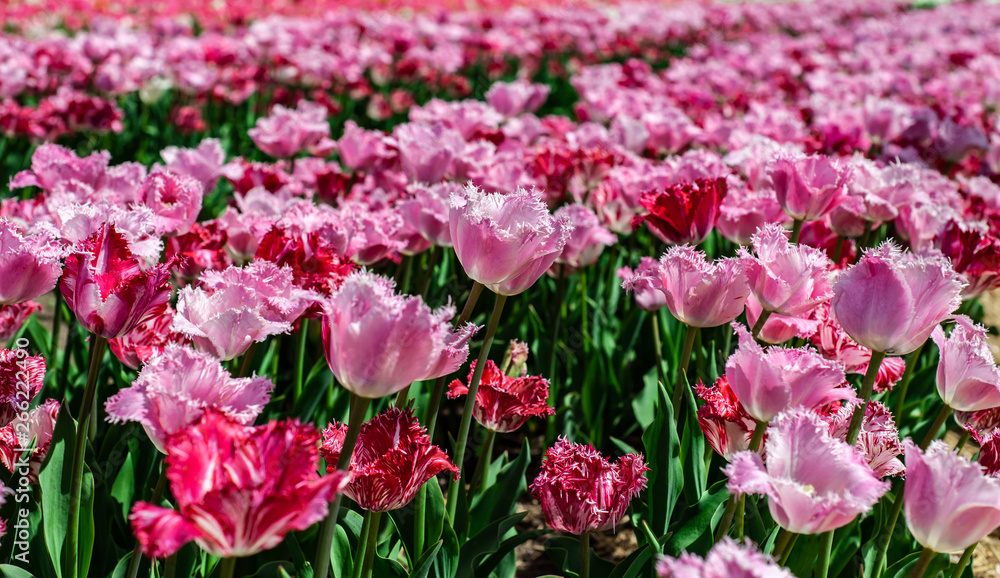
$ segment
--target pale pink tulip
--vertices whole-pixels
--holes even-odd
[[[997,366],[987,341],[987,331],[985,327],[973,323],[971,319],[964,315],[959,315],[954,317],[956,323],[949,336],[945,337],[944,331],[940,325],[936,326],[930,336],[940,351],[936,375],[936,382],[938,393],[947,405],[955,410],[966,412],[984,410],[1000,406],[1000,367]]]
[[[780,157],[770,164],[767,171],[773,185],[778,202],[789,216],[800,221],[808,221],[820,219],[841,202],[846,193],[846,186],[850,170],[835,159],[823,156],[805,156],[801,157]]]
[[[54,289],[63,269],[61,261],[65,253],[60,247],[57,237],[42,230],[32,235],[25,235],[11,222],[4,218],[0,222],[0,306],[19,304],[33,299]]]
[[[666,305],[675,318],[692,327],[715,327],[732,321],[743,311],[745,302],[750,292],[744,271],[744,263],[737,259],[725,259],[709,262],[704,253],[686,245],[670,247],[660,259],[655,272],[660,289],[666,297]]]
[[[832,298],[828,268],[831,262],[822,251],[808,246],[791,244],[780,226],[768,223],[753,236],[754,255],[741,247],[739,254],[743,262],[751,291],[764,310],[788,316],[804,316],[820,304]]]
[[[793,578],[793,573],[778,565],[770,556],[758,552],[752,544],[742,545],[725,536],[722,541],[713,546],[704,559],[691,553],[683,553],[679,558],[661,557],[656,566],[658,578]]]

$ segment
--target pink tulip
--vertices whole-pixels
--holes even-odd
[[[830,435],[827,424],[813,411],[795,410],[781,414],[769,428],[764,462],[758,454],[748,451],[737,454],[725,469],[729,491],[738,494],[762,494],[767,496],[770,513],[779,526],[791,532],[802,534],[818,534],[839,528],[849,523],[859,515],[870,511],[891,485],[887,482],[881,482],[856,449]]]
[[[521,80],[510,82],[495,82],[484,95],[487,102],[500,113],[508,117],[516,116],[522,113],[530,113],[534,112],[543,105],[551,89],[549,85],[532,83]]]
[[[697,410],[699,425],[712,448],[727,461],[731,460],[733,455],[739,452],[748,450],[753,433],[756,427],[756,420],[750,416],[731,388],[725,376],[720,376],[712,387],[706,387],[700,382],[695,387],[696,394],[706,403]],[[760,445],[759,451],[763,450],[764,445]]]
[[[870,401],[867,406],[855,447],[864,456],[865,460],[879,478],[901,475],[905,469],[903,464],[898,458],[903,450],[891,411],[879,401]],[[845,442],[856,404],[849,403],[843,405],[834,413],[828,417],[830,435]]]
[[[62,273],[63,267],[61,261],[64,254],[55,235],[42,232],[31,235],[25,235],[11,222],[4,218],[0,222],[0,306],[19,304],[38,297],[52,290]]]
[[[105,225],[80,245],[76,252],[66,258],[66,265],[60,288],[67,304],[87,331],[109,339],[126,335],[142,322],[159,314],[166,308],[170,293],[169,276],[170,264],[158,264],[144,270],[133,254],[124,237],[111,225]]]
[[[44,357],[28,355],[26,351],[21,349],[8,350],[0,348],[0,427],[4,426],[14,420],[17,415],[28,408],[30,403],[42,388],[46,369],[46,361]]]
[[[696,327],[715,327],[733,321],[742,311],[750,291],[746,281],[743,262],[737,259],[722,259],[712,262],[707,261],[704,253],[689,246],[671,246],[660,259],[658,267],[655,271],[660,289],[666,297],[666,306],[677,319],[689,326]]]
[[[225,164],[226,156],[219,139],[209,138],[203,140],[197,147],[192,149],[173,146],[166,147],[161,151],[160,155],[169,171],[193,177],[201,183],[203,192],[207,194],[214,191],[219,177],[226,176],[238,179],[238,167],[234,164]]]
[[[404,411],[397,408],[391,408],[362,424],[349,467],[351,481],[343,492],[366,510],[380,512],[401,508],[411,502],[423,484],[442,472],[450,472],[456,481],[459,477],[459,469],[438,446],[432,444],[424,428],[418,423],[411,410]],[[348,425],[334,422],[324,430],[321,454],[328,464],[327,471],[334,474],[341,453]]]
[[[895,355],[904,355],[917,349],[940,323],[960,306],[963,283],[945,259],[938,257],[918,257],[910,253],[905,253],[892,243],[886,243],[875,249],[868,249],[860,261],[840,275],[835,285],[832,309],[843,329],[858,343],[874,351]]]
[[[163,353],[147,362],[131,387],[121,390],[105,403],[109,422],[116,423],[132,421],[140,423],[157,449],[164,453],[167,437],[197,421],[210,407],[241,424],[251,425],[270,399],[270,393],[274,386],[267,377],[233,378],[217,359],[209,354],[195,351],[187,346],[171,344],[166,346]]]
[[[155,215],[157,233],[164,235],[182,235],[188,233],[195,222],[202,207],[203,193],[202,184],[191,176],[166,171],[160,171],[149,174],[142,186],[142,202],[152,209]]]
[[[956,324],[947,339],[940,324],[934,328],[931,337],[940,350],[936,376],[937,392],[948,406],[958,411],[969,412],[1000,407],[1000,367],[997,366],[987,341],[987,331],[985,327],[973,323],[971,319],[964,315],[956,315],[955,320]]]
[[[450,216],[450,231],[457,257],[470,277],[498,294],[516,295],[528,289],[552,264],[561,254],[572,232],[568,217],[553,218],[539,194],[520,189],[510,193],[485,193],[470,184],[462,196],[452,194]]]
[[[757,337],[762,341],[769,344],[781,344],[795,337],[807,338],[813,335],[817,330],[819,323],[814,319],[771,314],[766,320]],[[747,299],[745,309],[748,323],[752,328],[762,314],[763,308],[752,293]]]
[[[742,247],[738,252],[743,261],[751,292],[766,311],[794,317],[804,316],[820,304],[830,299],[833,294],[830,285],[828,269],[830,262],[822,251],[810,247],[789,243],[782,227],[768,223],[753,236],[754,256]]]
[[[645,474],[648,470],[640,454],[627,454],[612,464],[590,445],[574,444],[561,437],[547,452],[539,474],[530,487],[532,493],[540,502],[548,524],[554,529],[578,535],[591,531],[602,531],[614,528],[624,515],[634,497],[646,487],[647,481]]]
[[[336,146],[341,162],[348,168],[355,171],[366,171],[379,161],[385,158],[389,158],[391,154],[385,144],[385,135],[379,131],[371,131],[360,128],[353,120],[348,120],[345,124],[342,137],[338,140]]]
[[[441,181],[448,172],[452,160],[464,146],[464,140],[459,133],[440,124],[427,125],[410,123],[395,126],[393,133],[399,153],[401,168],[411,182],[419,182],[431,184]]]
[[[290,158],[304,150],[315,156],[326,156],[333,150],[335,143],[329,138],[330,128],[327,119],[327,109],[321,105],[300,99],[296,109],[289,109],[279,104],[274,106],[269,116],[258,118],[255,127],[246,132],[263,153],[276,158]]]
[[[781,412],[800,406],[810,409],[818,408],[835,401],[855,401],[856,397],[854,390],[846,383],[843,367],[838,363],[827,360],[811,349],[791,349],[776,347],[762,348],[742,325],[734,324],[739,340],[739,347],[729,358],[726,364],[726,377],[736,396],[753,418],[767,423]]]
[[[793,578],[793,574],[777,564],[770,556],[760,553],[750,544],[742,545],[725,536],[722,541],[713,546],[704,559],[689,553],[683,553],[679,558],[661,557],[656,566],[658,578]]]
[[[846,194],[846,186],[850,170],[832,158],[821,156],[779,157],[768,166],[768,175],[772,181],[778,202],[789,216],[800,221],[808,221],[820,219],[839,203]]]
[[[904,493],[904,508],[908,529],[919,544],[936,552],[957,553],[978,542],[1000,525],[1000,479],[988,476],[981,466],[953,452],[943,441],[933,441],[924,453],[909,439],[904,444],[906,467],[906,481]]]
[[[41,305],[33,301],[27,301],[22,303],[14,305],[6,305],[0,308],[0,343],[9,341],[23,325],[32,314],[42,309]]]
[[[420,184],[411,185],[406,188],[411,196],[398,204],[397,208],[406,224],[433,246],[452,247],[449,223],[450,195],[462,191],[462,186],[456,183],[444,182],[429,186]]]
[[[24,450],[34,439],[34,447],[29,458],[30,470],[28,474],[28,481],[33,484],[38,484],[38,475],[49,449],[60,407],[59,401],[49,398],[44,403],[17,417],[8,424],[0,429],[0,462],[13,474],[18,468],[18,463],[24,459]]]
[[[628,291],[634,293],[634,297],[638,306],[645,311],[656,311],[667,305],[666,295],[661,289],[659,277],[659,262],[650,257],[641,257],[640,266],[633,272],[629,267],[622,267],[616,273],[618,277],[622,279],[622,287]]]
[[[477,328],[471,323],[453,331],[448,321],[455,315],[455,308],[449,305],[433,311],[417,296],[396,295],[392,280],[364,271],[358,271],[351,274],[327,302],[323,325],[323,339],[327,363],[341,385],[358,396],[375,399],[396,393],[414,382],[446,375],[458,369],[468,357],[468,341]]]
[[[580,268],[594,264],[606,246],[611,246],[617,242],[617,237],[610,231],[602,225],[593,210],[584,205],[574,203],[563,206],[556,210],[553,216],[557,220],[568,218],[570,224],[571,232],[563,250],[550,271],[557,271],[565,275]]]
[[[180,343],[184,341],[184,336],[171,330],[173,320],[175,312],[169,306],[163,313],[150,319],[139,325],[130,333],[122,337],[109,340],[108,345],[113,354],[125,365],[133,369],[139,369],[140,365],[152,358],[162,354],[167,345],[173,343]]]
[[[830,304],[826,303],[816,309],[813,314],[818,323],[817,331],[810,337],[810,341],[825,358],[838,361],[844,365],[846,373],[863,375],[867,372],[872,353],[870,349],[864,347],[853,341],[841,327],[831,312]],[[905,360],[897,357],[888,357],[883,359],[879,367],[873,387],[874,392],[889,391],[901,378],[905,370]]]
[[[310,425],[291,420],[254,427],[247,427],[215,411],[208,411],[194,424],[170,436],[166,443],[166,469],[171,491],[177,504],[177,510],[143,502],[134,504],[129,520],[143,552],[150,557],[167,557],[191,540],[208,553],[221,557],[244,557],[277,547],[289,532],[305,530],[327,516],[329,503],[350,479],[343,472],[334,472],[322,477],[318,476],[320,434]]]

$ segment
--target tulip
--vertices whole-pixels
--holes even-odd
[[[140,365],[152,358],[163,353],[164,349],[168,344],[184,342],[184,336],[171,330],[175,311],[168,307],[163,313],[146,321],[138,326],[130,333],[122,337],[109,340],[108,345],[113,354],[125,365],[132,369],[139,369]]]
[[[642,257],[640,266],[634,271],[627,267],[620,268],[616,273],[618,277],[622,279],[622,287],[628,291],[632,292],[638,306],[645,311],[654,312],[666,306],[667,301],[666,294],[662,291],[658,274],[660,267],[658,261],[650,257]]]
[[[971,299],[1000,286],[1000,238],[992,234],[958,221],[954,221],[946,227],[937,240],[942,253],[949,258],[955,271],[961,274],[967,283],[962,292],[962,299]]]
[[[188,233],[195,222],[202,207],[203,195],[202,183],[192,177],[168,171],[159,171],[148,175],[142,186],[142,202],[152,210],[155,216],[156,230],[160,235],[182,235]]]
[[[46,369],[46,360],[41,356],[29,356],[26,351],[19,349],[12,350],[0,349],[0,427],[6,426],[19,414],[28,408],[30,403],[42,388]]]
[[[983,433],[978,432],[975,429],[967,428],[967,432],[976,442],[979,447],[979,454],[977,460],[980,466],[982,466],[987,475],[997,478],[1000,471],[1000,429],[994,428],[990,431]]]
[[[676,246],[668,249],[659,261],[659,266],[654,270],[660,289],[666,297],[666,306],[675,317],[689,327],[715,327],[732,321],[743,311],[746,300],[750,292],[744,272],[744,263],[735,259],[723,259],[712,262],[707,261],[704,253],[688,246]]]
[[[753,238],[754,255],[742,248],[738,251],[744,265],[751,292],[765,312],[794,317],[803,317],[832,296],[828,270],[830,261],[822,252],[811,247],[790,244],[781,226],[770,224],[757,231]],[[769,315],[762,314],[755,324],[754,335],[758,333]]]
[[[540,377],[507,377],[494,362],[488,360],[483,370],[473,412],[473,416],[480,425],[494,432],[507,433],[517,430],[532,416],[544,417],[554,415],[555,411],[547,404],[548,394],[548,381]],[[454,380],[449,386],[448,397],[452,399],[468,394],[468,388],[458,380]],[[470,382],[475,372],[476,360],[472,362],[469,377]]]
[[[439,473],[450,472],[456,480],[460,471],[443,451],[432,443],[426,432],[413,415],[412,411],[392,408],[366,422],[361,428],[350,463],[351,480],[343,492],[364,509],[375,512],[384,512],[404,507],[412,501],[421,486]],[[321,453],[326,460],[329,472],[334,472],[342,450],[348,425],[334,422],[324,431]]]
[[[879,478],[902,475],[905,469],[903,464],[898,458],[903,450],[892,414],[886,406],[879,402],[870,402],[867,406],[860,432],[854,446],[864,456],[865,460]],[[850,421],[854,411],[854,403],[843,404],[835,413],[828,417],[830,435],[837,439],[846,440]]]
[[[639,202],[649,213],[634,218],[633,228],[643,221],[657,237],[668,244],[686,244],[697,245],[706,239],[718,220],[720,203],[727,193],[727,183],[725,179],[720,178],[712,180],[703,179],[677,184],[662,190],[649,191],[643,194]]]
[[[59,246],[58,239],[53,235],[42,232],[31,235],[23,235],[13,223],[4,218],[0,222],[0,307],[23,303],[51,291],[62,273],[62,259],[64,252]]]
[[[177,510],[139,501],[133,507],[129,520],[144,553],[152,557],[168,557],[192,539],[207,553],[224,558],[244,557],[277,547],[288,532],[306,530],[326,515],[329,500],[344,488],[350,477],[337,471],[321,477],[316,472],[319,459],[320,434],[310,425],[291,420],[269,423],[259,427],[248,427],[215,411],[208,411],[196,423],[169,436],[166,443],[166,471]]]
[[[281,267],[288,266],[291,270],[294,284],[300,288],[326,296],[330,295],[342,284],[344,279],[356,268],[355,264],[339,253],[316,232],[294,235],[291,231],[275,226],[261,239],[254,258],[269,261]]]
[[[803,156],[798,158],[790,157],[780,157],[770,164],[767,171],[773,185],[778,202],[789,216],[800,222],[820,219],[839,203],[846,194],[846,184],[851,171],[833,158],[822,156]]]
[[[212,138],[206,138],[195,148],[181,148],[174,146],[167,146],[161,151],[160,155],[169,171],[192,177],[201,183],[203,192],[207,194],[214,192],[219,176],[232,176],[239,179],[236,164],[225,164],[225,152],[219,140]]]
[[[433,246],[448,247],[452,246],[449,223],[450,195],[461,191],[462,187],[456,183],[445,182],[428,186],[417,184],[406,187],[411,196],[396,206],[405,222],[418,234]]]
[[[509,118],[524,113],[530,113],[534,112],[543,105],[551,89],[548,85],[532,83],[521,80],[510,82],[495,82],[484,95],[487,102],[500,113]]]
[[[733,391],[724,375],[718,378],[713,386],[707,388],[700,382],[695,387],[696,394],[706,403],[698,409],[697,413],[700,427],[712,448],[727,461],[731,461],[734,454],[749,449],[757,421],[746,410]],[[757,447],[758,453],[762,447]]]
[[[908,528],[919,544],[935,552],[950,553],[960,552],[979,541],[1000,525],[1000,480],[987,475],[982,467],[955,453],[943,442],[933,441],[924,453],[908,439],[904,444],[906,467],[906,481],[904,493],[904,509]]]
[[[296,109],[289,109],[279,104],[274,106],[269,116],[258,118],[255,127],[246,132],[262,152],[276,158],[291,158],[304,149],[314,156],[327,156],[333,149],[335,144],[329,137],[330,129],[327,119],[327,109],[321,105],[300,99]]]
[[[616,236],[600,224],[598,218],[591,208],[578,204],[570,204],[562,206],[554,213],[554,217],[557,221],[567,216],[572,230],[561,254],[556,258],[555,263],[550,271],[556,270],[556,276],[564,276],[582,267],[591,265],[595,263],[606,246],[613,245],[617,240]]]
[[[33,301],[27,301],[22,303],[14,305],[6,305],[0,308],[0,343],[9,341],[18,331],[32,314],[42,309],[41,305]]]
[[[33,484],[38,483],[38,475],[49,449],[60,407],[59,401],[53,399],[49,399],[23,415],[19,415],[8,424],[0,429],[0,461],[11,473],[15,473],[19,463],[24,459],[25,449],[32,445],[32,452],[29,458],[30,468],[28,475],[28,481]]]
[[[569,217],[553,218],[538,194],[520,189],[508,194],[485,193],[470,184],[462,196],[452,195],[449,219],[451,238],[458,258],[469,277],[498,294],[507,296],[520,294],[530,287],[552,264],[561,254],[572,232]]]
[[[853,447],[831,436],[826,423],[814,412],[799,409],[781,414],[768,429],[768,442],[765,450],[766,462],[756,453],[749,451],[738,453],[724,471],[729,478],[728,491],[740,494],[765,494],[768,498],[768,506],[774,520],[784,529],[797,534],[817,534],[840,528],[872,508],[889,488],[889,483],[880,481],[860,453]]]
[[[110,339],[126,335],[141,323],[161,313],[166,308],[170,292],[168,264],[159,264],[144,270],[124,238],[113,225],[104,225],[67,258],[65,270],[60,287],[67,304],[87,331],[104,338]]]
[[[776,564],[772,558],[757,551],[753,545],[741,545],[727,537],[713,547],[703,559],[691,553],[684,553],[677,558],[667,556],[660,558],[656,566],[658,578],[793,578],[793,574],[786,569]]]
[[[234,378],[225,370],[219,360],[208,353],[195,351],[185,346],[170,344],[165,347],[162,354],[148,361],[131,387],[121,390],[106,402],[108,420],[113,423],[136,422],[142,425],[153,444],[160,451],[166,453],[166,442],[170,435],[197,421],[208,409],[212,409],[241,424],[251,425],[270,399],[270,393],[274,386],[266,377]]]
[[[815,409],[835,401],[855,401],[856,397],[854,390],[846,383],[843,367],[838,363],[825,359],[813,350],[804,348],[798,349],[771,347],[765,350],[752,338],[744,326],[733,324],[739,338],[739,346],[726,363],[726,378],[734,393],[752,417],[762,422],[768,422],[781,412],[800,406]]]
[[[769,314],[757,336],[760,341],[770,344],[781,344],[795,337],[808,338],[815,334],[819,325],[818,321],[814,319],[798,317],[793,317],[775,314]],[[752,328],[763,314],[763,309],[753,294],[747,297],[745,310],[748,322]]]
[[[989,409],[1000,406],[1000,372],[986,339],[987,331],[985,327],[973,323],[971,319],[963,315],[955,316],[956,325],[947,339],[940,325],[936,326],[931,334],[931,338],[938,347],[940,352],[936,375],[937,390],[946,405],[958,411],[969,412]]]
[[[205,224],[194,223],[186,234],[174,236],[167,239],[165,250],[166,258],[175,262],[175,272],[179,278],[188,281],[192,281],[198,278],[205,270],[221,270],[233,265],[232,259],[226,249],[229,240],[227,232],[221,227],[219,221],[213,221]]]
[[[341,161],[345,167],[355,171],[365,171],[369,169],[380,160],[392,156],[385,144],[385,135],[379,131],[371,131],[360,128],[352,119],[345,122],[342,137],[337,142],[336,147]]]

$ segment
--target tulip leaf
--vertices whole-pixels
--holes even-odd
[[[658,393],[658,377],[656,369],[654,367],[643,376],[643,388],[632,401],[631,405],[636,419],[641,428],[645,430],[650,427],[655,418],[656,401]]]
[[[530,447],[526,438],[516,459],[501,468],[496,477],[496,482],[484,492],[479,500],[472,507],[469,520],[471,527],[469,534],[474,535],[478,533],[490,522],[511,514],[515,508],[517,500],[527,489],[527,483],[525,478],[530,459]]]
[[[443,540],[439,540],[425,551],[413,565],[413,569],[409,574],[409,578],[425,578],[431,569],[436,556],[443,544]]]
[[[247,578],[279,578],[283,575],[288,575],[289,571],[294,571],[294,565],[286,561],[274,561],[265,564],[256,572]],[[292,574],[296,576],[301,576],[299,575]]]
[[[39,483],[42,495],[43,527],[47,549],[56,571],[57,578],[61,578],[66,570],[63,566],[64,547],[67,535],[67,524],[70,501],[72,470],[72,454],[76,436],[76,424],[64,403],[58,415],[49,449],[39,475]],[[93,477],[88,467],[84,464],[79,526],[78,555],[78,577],[87,578],[95,535],[93,512],[94,486]]]
[[[633,552],[627,557],[616,565],[614,569],[608,576],[608,578],[637,578],[643,570],[647,568],[647,564],[654,555],[648,544],[642,546]]]
[[[475,570],[475,578],[488,578],[495,568],[500,565],[504,558],[512,552],[519,545],[544,535],[551,533],[551,530],[543,529],[517,533],[513,536],[504,540],[496,551],[483,561]]]
[[[0,576],[7,578],[35,578],[35,576],[26,570],[9,564],[0,564]]]
[[[330,373],[324,357],[320,357],[310,371],[303,386],[304,392],[293,408],[292,413],[304,421],[311,421],[316,410],[330,386],[329,379],[326,375]]]
[[[701,430],[697,415],[697,402],[692,389],[685,373],[679,386],[683,387],[686,400],[683,404],[685,408],[685,418],[680,449],[681,463],[689,465],[684,470],[685,474],[683,490],[688,503],[696,503],[705,492],[707,483],[708,471],[704,460],[705,450],[705,437]]]
[[[502,518],[493,522],[468,540],[465,544],[461,546],[457,572],[454,578],[473,578],[475,568],[481,558],[495,552],[499,549],[507,531],[511,529],[526,516],[528,512],[520,512]]]
[[[123,558],[118,561],[110,577],[111,578],[125,578],[130,563],[134,553],[129,551]]]
[[[831,554],[829,574],[832,576],[839,576],[856,555],[861,545],[860,518],[856,518],[852,522],[836,531],[834,538],[834,548]]]
[[[376,554],[373,561],[372,576],[376,576],[380,578],[407,578],[408,574],[405,568],[400,564],[394,560],[384,558]]]
[[[649,523],[652,530],[657,536],[666,534],[673,511],[682,489],[684,477],[684,473],[680,456],[680,445],[676,432],[672,405],[662,384],[659,388],[656,417],[653,423],[644,431],[642,438],[647,458],[651,460],[647,488],[645,493],[649,511]]]
[[[460,546],[456,533],[450,524],[446,521],[443,526],[442,533],[442,547],[440,553],[433,559],[432,576],[438,578],[453,578],[456,572],[458,563],[460,556]]]
[[[581,556],[579,539],[575,537],[563,536],[548,538],[545,544],[545,550],[555,565],[564,571],[579,575],[579,565]],[[610,562],[598,556],[592,547],[590,553],[590,570],[591,576],[609,576],[614,570],[615,566]]]
[[[911,575],[911,573],[920,555],[920,552],[915,552],[906,556],[890,566],[883,575],[884,578],[905,578]],[[923,575],[926,578],[932,578],[938,576],[939,573],[947,568],[950,562],[948,555],[936,553],[927,568]]]
[[[676,557],[707,532],[712,532],[712,522],[721,506],[729,495],[726,486],[726,480],[721,480],[715,484],[704,494],[694,508],[698,512],[681,527],[674,531],[666,542],[663,552]]]
[[[353,551],[347,533],[343,527],[338,524],[332,545],[331,560],[334,578],[347,578],[353,575]]]

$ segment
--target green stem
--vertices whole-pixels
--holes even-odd
[[[775,540],[771,555],[776,559],[780,559],[784,553],[795,534],[781,527]]]
[[[63,299],[61,291],[57,288],[55,291],[55,300],[53,326],[49,348],[50,355],[53,360],[58,359],[57,354],[59,344],[58,337],[61,327],[62,319]],[[58,375],[59,366],[55,365],[56,375]],[[62,360],[65,364],[65,353]]]
[[[838,263],[840,259],[842,251],[842,247],[844,242],[844,237],[838,235],[836,242],[832,259],[833,263]]]
[[[659,311],[651,311],[650,314],[652,324],[653,342],[655,352],[656,366],[657,374],[660,382],[665,388],[667,383],[662,352],[662,345],[660,332]]]
[[[585,352],[589,353],[590,345],[589,331],[588,327],[589,317],[587,299],[587,285],[586,268],[581,268],[578,273],[579,280],[581,299],[582,325],[582,332]]]
[[[358,551],[355,553],[354,566],[352,574],[352,578],[360,578],[367,550],[367,536],[369,536],[373,512],[366,510],[363,517],[363,522],[359,537]]]
[[[738,541],[742,541],[744,535],[745,515],[745,507],[746,495],[741,493],[737,500],[737,508],[734,516],[736,539]]]
[[[372,578],[373,563],[377,548],[377,541],[379,533],[379,529],[382,512],[373,512],[371,518],[371,523],[367,537],[367,543],[361,577],[364,578]]]
[[[419,488],[415,506],[414,523],[415,528],[414,545],[414,552],[413,559],[418,559],[423,554],[425,539],[426,507],[426,483]]]
[[[793,224],[793,227],[790,239],[790,243],[798,243],[801,233],[802,228],[804,223],[802,220],[796,219]]]
[[[297,342],[296,361],[294,377],[294,397],[293,401],[296,402],[300,399],[303,393],[304,366],[309,324],[308,318],[303,317],[300,323],[298,338]]]
[[[823,543],[820,549],[819,558],[819,564],[816,577],[819,578],[827,578],[829,570],[831,553],[833,545],[834,535],[834,531],[830,530],[823,536]]]
[[[866,220],[863,233],[858,244],[858,257],[860,258],[865,248],[867,248],[869,243],[870,238],[872,231],[872,223]]]
[[[359,432],[363,423],[372,400],[368,398],[364,398],[352,393],[348,428],[338,460],[336,468],[342,471],[348,471],[352,454],[356,445]],[[342,497],[339,493],[330,506],[328,514],[324,524],[318,545],[314,569],[316,578],[327,578],[330,566],[330,554]]]
[[[883,526],[882,533],[878,541],[879,550],[873,566],[873,578],[880,578],[884,570],[883,565],[886,559],[888,550],[896,524],[904,504],[903,488],[901,486],[895,494],[895,498],[892,509],[889,514],[886,525]]]
[[[486,430],[485,439],[481,450],[477,465],[470,483],[469,494],[473,496],[480,484],[485,482],[488,478],[494,443],[496,433],[493,429],[483,428]]]
[[[735,511],[730,519],[735,519],[737,540],[742,540],[744,533],[745,520],[744,519],[746,494],[741,494],[736,501]],[[757,452],[763,439],[768,423],[758,419],[748,447],[749,451]],[[724,531],[728,533],[728,525]],[[729,512],[729,504],[726,511]],[[723,528],[720,523],[720,530]]]
[[[786,547],[782,553],[779,564],[782,566],[786,565],[792,551],[798,538],[799,534],[792,533],[790,538]]]
[[[236,562],[236,558],[232,557],[225,558],[221,561],[220,570],[220,578],[233,578]]]
[[[75,440],[71,477],[70,498],[66,536],[64,569],[68,578],[77,578],[79,571],[79,528],[83,478],[85,463],[88,424],[95,400],[100,363],[107,342],[106,338],[93,334],[90,349],[88,375],[81,405]]]
[[[237,377],[242,378],[249,377],[254,358],[255,353],[257,346],[257,342],[253,342],[243,355]]]
[[[431,246],[427,258],[426,267],[421,279],[419,289],[419,295],[426,296],[433,275],[433,271],[437,263],[438,256],[440,251],[437,246]]]
[[[727,535],[736,513],[738,507],[739,497],[737,496],[731,496],[721,519],[718,527],[714,536],[714,541],[718,542]]]
[[[462,416],[453,458],[464,472],[464,457],[479,385],[500,319],[507,296],[497,294],[492,314],[473,375],[468,386],[468,391]],[[449,483],[447,504],[449,519],[454,523],[457,507],[459,482],[452,478]]]
[[[920,445],[920,450],[925,450],[933,440],[937,439],[937,433],[952,412],[952,408],[945,403],[941,410],[936,417],[929,430]]]
[[[424,422],[429,438],[433,440],[445,383],[447,376],[440,376],[435,381],[431,396],[429,400],[426,410]],[[455,324],[458,327],[469,321],[479,297],[484,287],[481,283],[475,282],[472,288],[461,313]]]
[[[862,425],[867,405],[872,396],[874,383],[880,366],[886,354],[882,352],[872,351],[867,370],[864,377],[861,389],[861,402],[855,407],[849,427],[846,439],[847,444],[852,446],[855,444]]]
[[[590,533],[589,531],[579,536],[581,557],[580,564],[580,578],[589,578],[590,574]]]
[[[914,372],[919,362],[919,358],[926,343],[926,341],[907,357],[904,372],[899,382],[895,388],[896,392],[896,404],[893,412],[897,422],[897,427],[902,427],[904,420],[904,408],[907,392]]]
[[[925,547],[921,552],[919,557],[910,575],[910,578],[923,578],[923,577],[935,554],[935,552],[929,548]]]
[[[772,312],[767,310],[762,310],[761,314],[756,321],[753,326],[751,330],[751,335],[755,340],[759,335],[767,321],[772,314]]]
[[[961,437],[957,443],[954,449],[955,453],[960,453],[964,447],[971,438],[971,432],[968,430],[966,430]]]
[[[761,420],[757,420],[755,428],[748,446],[748,450],[756,453],[759,449],[768,425],[768,422]]]
[[[563,302],[565,297],[566,279],[562,274],[564,265],[558,264],[558,276],[556,280],[556,298],[553,304],[552,337],[552,341],[549,365],[548,377],[550,385],[550,399],[558,399],[558,383],[555,377],[559,350],[558,346],[561,333],[561,327],[564,310]]]
[[[159,477],[153,491],[150,503],[158,506],[167,482],[166,464],[161,462],[161,469]],[[126,578],[136,578],[142,557],[141,544],[137,542],[133,551],[133,555],[128,568]]]
[[[979,542],[977,542],[966,549],[957,563],[951,575],[951,578],[960,578],[966,567],[970,562],[974,552]]]
[[[686,399],[683,383],[683,379],[686,374],[689,367],[694,344],[698,329],[685,324],[685,339],[680,362],[675,375],[674,389],[672,402],[672,406],[675,413],[675,419],[679,419],[681,412],[681,405]]]

